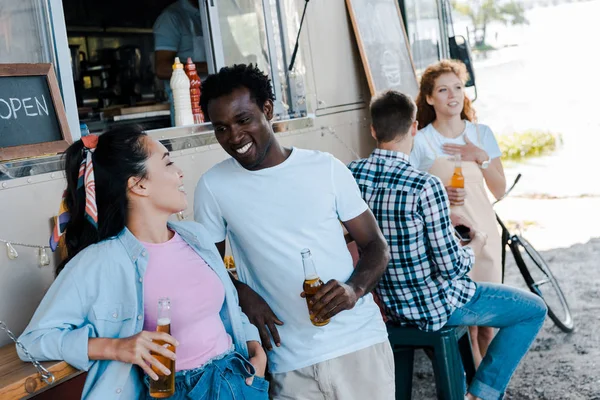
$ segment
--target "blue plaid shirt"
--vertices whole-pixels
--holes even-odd
[[[382,301],[385,313],[392,321],[414,326],[426,331],[436,331],[443,327],[454,310],[467,303],[475,293],[476,285],[467,275],[474,262],[474,253],[470,247],[461,247],[454,235],[449,216],[449,203],[444,186],[438,178],[418,170],[410,164],[408,155],[394,151],[375,149],[369,158],[354,161],[348,164],[360,188],[362,196],[373,212],[390,247],[391,259],[386,272],[375,290]]]

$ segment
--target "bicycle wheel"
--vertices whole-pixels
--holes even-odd
[[[542,297],[548,308],[548,315],[555,325],[565,332],[572,332],[574,328],[574,323],[571,312],[565,297],[557,281],[546,262],[527,240],[520,236],[513,236],[511,243],[511,248],[517,264],[528,286],[532,292]]]

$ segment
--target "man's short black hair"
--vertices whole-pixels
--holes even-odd
[[[410,128],[416,117],[416,105],[410,96],[404,94],[393,90],[388,90],[378,95],[372,99],[370,106],[370,111],[372,123],[378,142],[388,142],[392,141],[398,137],[402,137],[408,133]]]
[[[236,89],[243,87],[247,88],[250,92],[252,98],[262,111],[265,102],[269,99],[274,102],[274,96],[272,86],[268,75],[264,74],[259,68],[252,64],[247,65],[243,64],[237,64],[230,67],[222,67],[219,72],[208,76],[201,86],[201,108],[208,122],[210,120],[210,116],[208,112],[208,103],[212,100],[230,94]]]

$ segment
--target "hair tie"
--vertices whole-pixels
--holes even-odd
[[[81,141],[83,142],[85,149],[92,150],[96,148],[98,141],[98,136],[93,134],[92,134],[81,137]]]

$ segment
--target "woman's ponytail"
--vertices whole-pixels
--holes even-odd
[[[146,173],[145,163],[148,157],[143,139],[147,135],[139,128],[119,128],[105,133],[98,137],[96,148],[91,154],[95,179],[95,200],[97,211],[97,226],[86,217],[86,187],[79,183],[81,166],[90,151],[80,139],[71,145],[65,152],[65,173],[67,184],[64,200],[70,218],[64,227],[64,244],[66,248],[66,258],[56,269],[57,275],[72,258],[85,248],[100,241],[118,234],[125,228],[128,207],[127,182],[131,176],[145,177]]]

